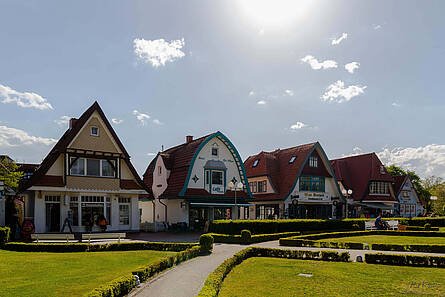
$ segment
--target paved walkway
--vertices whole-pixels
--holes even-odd
[[[128,295],[142,297],[148,296],[165,297],[193,297],[197,295],[201,289],[207,277],[211,273],[225,260],[231,257],[237,252],[250,246],[287,249],[304,250],[314,250],[312,251],[322,250],[344,252],[349,252],[351,256],[351,261],[356,261],[357,256],[361,256],[364,260],[364,253],[377,253],[381,252],[385,253],[402,254],[431,255],[444,256],[444,254],[421,253],[413,252],[396,252],[368,250],[351,250],[323,248],[297,247],[290,247],[280,246],[278,241],[265,242],[249,245],[221,244],[215,244],[212,255],[198,257],[180,264],[148,281],[142,284],[140,288],[134,290]]]

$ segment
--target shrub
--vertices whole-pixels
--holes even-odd
[[[406,226],[406,230],[409,231],[426,231],[425,227],[421,226]],[[431,228],[427,231],[439,231],[439,227],[429,227]]]
[[[371,254],[366,253],[365,256],[365,262],[369,264],[397,265],[398,266],[411,266],[434,267],[445,268],[445,257],[439,256],[432,256],[410,255],[385,254],[381,253]]]
[[[0,247],[4,245],[9,241],[10,231],[9,227],[0,227]]]
[[[135,284],[135,278],[132,274],[127,276],[123,276],[116,279],[110,282],[95,289],[89,293],[84,296],[90,297],[112,297],[123,296],[127,294],[134,288]]]
[[[285,233],[265,234],[255,235],[251,235],[251,236],[250,240],[244,240],[241,235],[231,235],[223,234],[209,233],[214,239],[215,242],[221,243],[244,244],[256,243],[261,242],[276,240],[280,239],[281,238],[299,235],[302,233],[298,232],[287,232]]]
[[[200,244],[202,253],[210,253],[213,249],[214,238],[210,235],[208,234],[204,234],[200,236]]]
[[[241,237],[244,242],[250,242],[251,238],[251,232],[248,230],[242,230],[241,233]]]
[[[431,228],[431,224],[430,223],[426,223],[424,226],[425,231],[429,231]]]
[[[360,224],[353,224],[352,226],[354,230],[361,230],[360,226],[358,225]]]

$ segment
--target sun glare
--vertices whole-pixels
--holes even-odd
[[[308,0],[238,0],[237,2],[243,11],[247,18],[256,23],[256,25],[266,27],[280,27],[289,25],[299,20],[306,15],[312,1]]]

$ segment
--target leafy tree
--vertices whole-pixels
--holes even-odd
[[[11,188],[16,189],[17,189],[18,186],[20,181],[23,177],[23,172],[19,171],[19,166],[13,161],[7,157],[0,157],[0,180],[3,180],[6,187],[7,186]]]
[[[386,168],[387,172],[392,176],[402,176],[407,174],[407,172],[400,167],[399,167],[395,165],[391,165],[387,167]]]
[[[444,179],[439,177],[432,176],[430,177],[425,179],[424,184],[425,186],[431,194],[432,196],[436,196],[437,200],[432,201],[431,199],[429,202],[430,210],[437,214],[444,215],[445,215],[445,183]]]

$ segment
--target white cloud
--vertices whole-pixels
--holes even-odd
[[[35,93],[27,92],[20,92],[12,89],[12,88],[0,84],[0,98],[2,98],[2,103],[13,103],[15,102],[18,106],[26,108],[30,107],[42,110],[53,109],[52,105],[44,98],[39,95]]]
[[[311,66],[312,69],[317,70],[322,69],[337,68],[337,62],[332,60],[326,60],[322,62],[320,62],[314,57],[310,55],[308,55],[301,59],[302,62],[307,63]]]
[[[26,145],[30,145],[28,146],[39,144],[47,145],[47,146],[55,144],[57,141],[56,139],[39,137],[29,135],[26,131],[21,130],[4,126],[0,126],[0,147],[14,147]]]
[[[294,130],[298,130],[303,128],[308,127],[308,125],[302,122],[298,122],[300,121],[296,122],[296,124],[291,125],[289,129]]]
[[[399,147],[391,150],[386,148],[381,152],[377,154],[384,164],[389,165],[393,165],[399,166],[405,169],[413,170],[421,176],[425,177],[433,175],[445,178],[445,145],[430,144],[422,147],[413,147],[403,148]]]
[[[264,35],[265,31],[264,29],[260,29],[258,32],[258,33],[260,36]]]
[[[149,156],[156,156],[157,154],[158,153],[150,152],[146,154]]]
[[[350,101],[354,97],[362,94],[367,87],[365,86],[361,86],[351,85],[345,88],[343,81],[339,80],[336,82],[328,86],[325,93],[321,96],[324,101],[335,102],[340,103]]]
[[[135,110],[133,110],[133,115],[135,115],[137,119],[141,122],[142,125],[145,125],[146,122],[145,121],[151,118],[150,117],[148,114],[140,113],[139,111]]]
[[[266,101],[264,100],[261,100],[257,101],[257,104],[260,105],[265,105],[266,103]]]
[[[249,92],[249,96],[254,96],[255,94],[255,92],[253,90]]]
[[[399,108],[397,107],[401,107],[401,105],[399,103],[395,102],[394,101],[391,105],[394,107]]]
[[[350,73],[354,73],[354,70],[359,68],[360,64],[361,63],[356,62],[352,62],[350,63],[349,63],[345,65],[345,69]]]
[[[333,45],[337,45],[347,38],[348,36],[348,34],[346,33],[342,33],[341,37],[340,37],[337,39],[333,39],[331,43]]]
[[[124,120],[115,119],[117,118],[112,118],[112,123],[113,123],[117,125],[121,124],[123,121]]]
[[[163,123],[158,120],[159,119],[154,119],[152,122],[157,125],[162,125]]]
[[[58,125],[63,127],[64,126],[66,127],[68,124],[71,118],[72,117],[68,116],[64,115],[65,116],[61,116],[60,119],[56,120],[53,121],[58,124]]]
[[[382,27],[379,23],[377,26],[376,24],[373,28],[376,30],[383,28]]]
[[[295,93],[291,90],[288,89],[284,91],[285,95],[288,96],[293,96],[294,94]]]
[[[165,62],[172,62],[185,56],[185,53],[181,50],[185,43],[183,38],[179,40],[173,40],[169,42],[162,39],[152,40],[138,39],[134,39],[134,52],[140,60],[146,63],[150,63],[154,67],[165,66]]]

